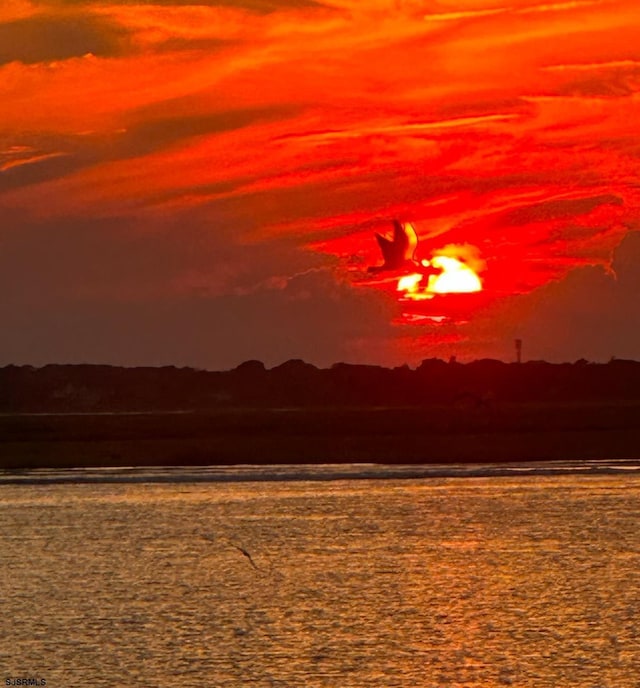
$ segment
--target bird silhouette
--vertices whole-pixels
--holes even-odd
[[[200,534],[203,538],[211,542],[216,542],[216,540],[225,543],[234,548],[238,551],[245,557],[246,557],[252,567],[257,571],[262,571],[256,564],[251,554],[248,550],[232,541],[228,537],[224,536],[215,536],[207,534]]]
[[[384,262],[381,266],[372,266],[368,268],[368,272],[373,273],[377,273],[385,271],[395,271],[408,268],[413,269],[419,265],[414,256],[418,242],[418,238],[414,228],[410,223],[401,223],[397,220],[393,220],[393,237],[391,239],[376,232],[376,237],[382,253]]]
[[[397,220],[393,220],[394,231],[392,239],[376,233],[376,238],[382,252],[384,261],[381,266],[373,266],[368,268],[368,273],[395,272],[399,271],[419,273],[424,278],[428,278],[432,275],[438,276],[443,272],[443,268],[433,266],[429,260],[418,261],[415,257],[418,242],[418,238],[415,230],[411,223],[402,223]]]

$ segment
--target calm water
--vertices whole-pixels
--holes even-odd
[[[640,476],[629,465],[624,474],[582,475],[563,470],[557,475],[492,476],[285,481],[262,469],[246,469],[222,480],[216,471],[146,474],[73,472],[66,483],[48,484],[46,474],[16,485],[11,474],[0,478],[1,604],[0,681],[7,677],[44,677],[48,686],[269,686],[394,687],[494,686],[616,688],[640,685]],[[95,482],[77,482],[90,474]]]

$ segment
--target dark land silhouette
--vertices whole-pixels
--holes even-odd
[[[609,364],[529,362],[518,364],[485,359],[466,364],[427,359],[415,369],[342,364],[322,369],[295,359],[269,370],[259,361],[247,361],[231,371],[217,372],[171,367],[125,368],[97,365],[8,366],[0,369],[0,468],[139,465],[338,462],[363,461],[409,463],[607,458],[640,458],[640,362],[613,359]]]

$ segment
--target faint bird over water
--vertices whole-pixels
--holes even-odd
[[[235,543],[225,536],[221,536],[217,538],[217,539],[222,542],[226,543],[237,550],[245,557],[246,557],[250,564],[255,570],[259,571],[261,570],[256,564],[250,552],[243,547]],[[215,542],[216,540],[214,536],[206,534],[202,534],[203,538],[211,542]]]
[[[380,234],[376,233],[376,238],[381,249],[384,261],[383,265],[369,267],[368,271],[372,273],[401,270],[408,268],[414,269],[418,264],[414,257],[418,242],[418,238],[414,228],[410,223],[401,223],[397,220],[393,220],[393,225],[394,229],[392,239],[388,238]]]

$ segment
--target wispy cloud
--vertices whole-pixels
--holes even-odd
[[[586,72],[606,70],[606,71],[620,69],[635,69],[640,68],[640,60],[619,60],[590,63],[559,64],[542,67],[543,70],[550,72]]]
[[[494,8],[474,10],[467,10],[452,12],[434,13],[428,14],[424,16],[425,21],[432,22],[445,22],[472,19],[487,17],[503,14],[513,10],[507,6],[503,8]]]
[[[451,22],[480,19],[487,17],[497,17],[501,15],[510,14],[515,16],[542,13],[568,12],[611,3],[612,0],[574,0],[569,2],[535,4],[523,7],[512,5],[508,5],[501,7],[491,7],[484,9],[474,9],[446,12],[437,12],[426,14],[423,18],[429,22]]]
[[[63,153],[56,152],[48,153],[27,152],[26,154],[16,154],[16,151],[11,151],[0,152],[0,173],[25,165],[32,165],[47,160],[60,157],[66,155]]]
[[[516,114],[494,114],[472,117],[463,117],[427,122],[411,122],[391,124],[381,124],[361,127],[354,130],[339,130],[286,135],[280,138],[289,138],[302,139],[316,143],[327,141],[379,135],[419,135],[424,132],[428,132],[462,128],[471,128],[488,124],[496,124],[505,123],[518,118]]]
[[[451,243],[476,245],[486,263],[487,300],[533,291],[583,264],[601,264],[640,208],[637,180],[640,65],[637,0],[554,2],[399,2],[384,0],[170,2],[7,0],[0,8],[0,118],[4,130],[0,160],[0,209],[23,240],[13,253],[11,288],[28,287],[29,246],[43,245],[41,270],[58,289],[59,311],[70,318],[72,294],[91,282],[91,298],[111,309],[129,299],[147,299],[152,313],[162,312],[162,299],[216,298],[215,310],[242,303],[243,316],[271,332],[271,353],[284,350],[295,319],[286,299],[304,291],[320,301],[328,328],[332,289],[346,296],[345,323],[364,293],[366,303],[395,305],[382,284],[368,290],[357,277],[377,258],[373,231],[384,231],[392,216],[414,221],[426,253]],[[363,352],[367,342],[378,351],[423,335],[431,347],[439,340],[462,346],[460,333],[446,331],[426,313],[412,313],[416,325],[390,326],[379,340],[364,325],[353,332]],[[94,231],[102,243],[92,273],[81,265],[95,258],[88,244],[71,250]],[[64,272],[46,264],[55,241],[70,257]],[[258,308],[274,309],[284,330],[281,340],[266,324]],[[45,294],[31,289],[32,307],[42,314]],[[204,311],[192,304],[186,310],[195,315]],[[195,249],[182,252],[182,240]]]
[[[0,21],[0,64],[15,61],[26,63],[51,62],[91,54],[101,56],[113,56],[126,52],[128,34],[122,27],[99,17],[77,15],[63,16],[39,14],[2,23]]]
[[[516,11],[521,14],[543,13],[554,12],[565,12],[573,10],[578,10],[595,6],[606,5],[613,5],[612,0],[575,0],[567,2],[546,3],[520,8]]]

